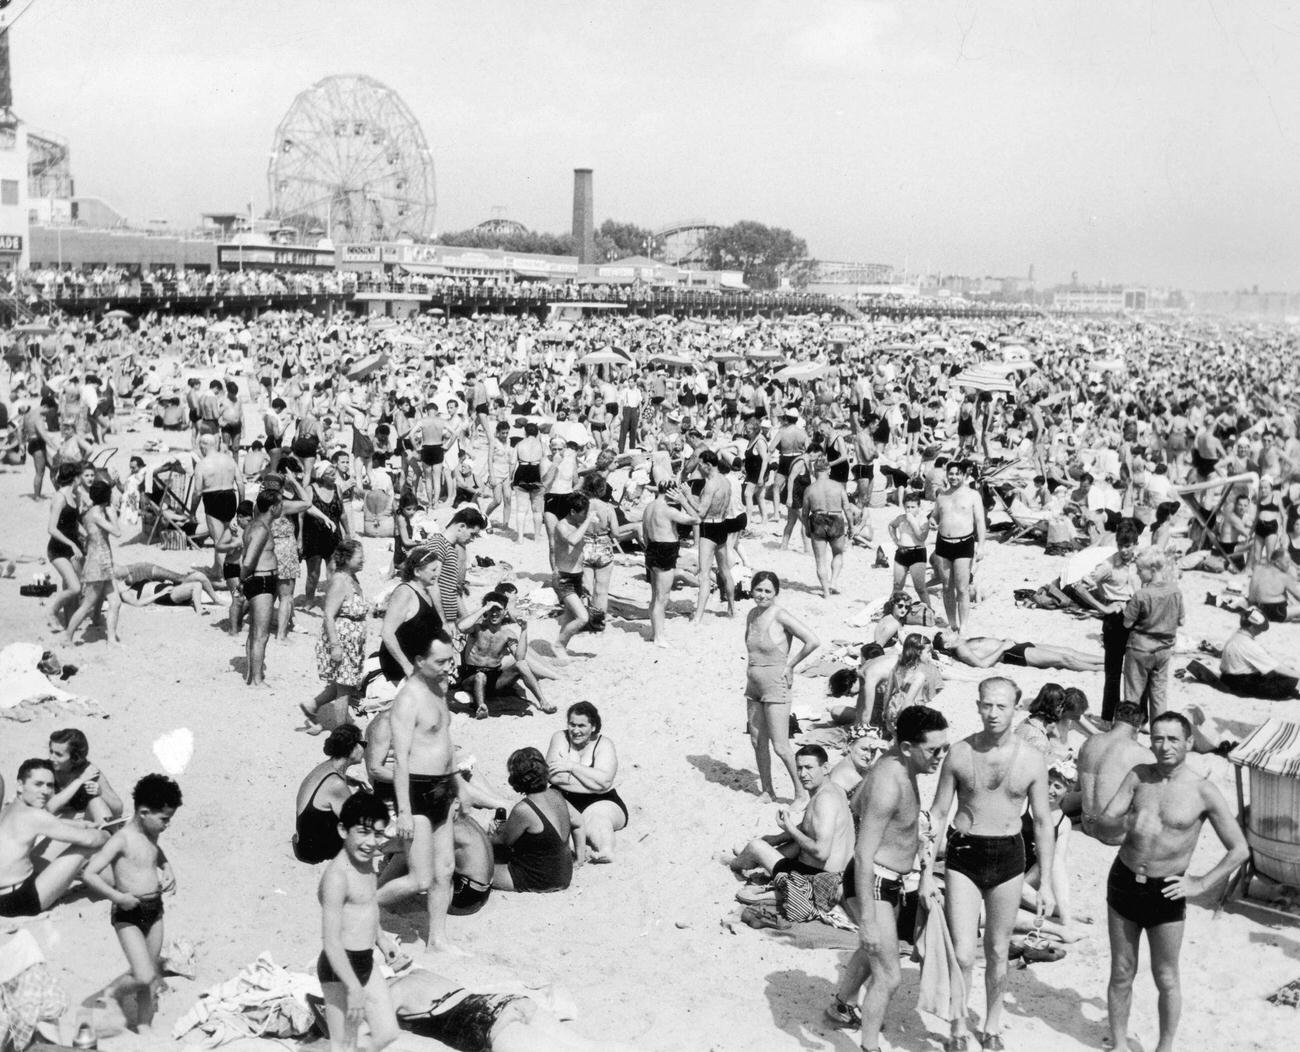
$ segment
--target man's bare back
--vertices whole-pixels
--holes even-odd
[[[1077,767],[1082,793],[1082,828],[1085,833],[1107,844],[1118,845],[1123,838],[1122,832],[1105,833],[1097,827],[1096,819],[1113,797],[1127,774],[1137,765],[1150,763],[1153,759],[1152,752],[1134,738],[1132,730],[1117,726],[1106,732],[1090,737],[1083,745],[1079,754]]]
[[[799,827],[810,838],[819,840],[819,832],[827,828],[831,830],[832,846],[824,865],[801,850],[799,854],[800,861],[810,865],[818,866],[828,872],[839,873],[843,871],[852,857],[854,845],[853,824],[847,796],[839,785],[828,777],[814,793]]]

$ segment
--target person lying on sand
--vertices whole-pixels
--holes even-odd
[[[963,638],[953,631],[939,631],[933,637],[933,648],[935,652],[976,668],[988,668],[999,663],[1017,667],[1079,671],[1103,671],[1104,658],[1068,648],[1030,642],[1021,642],[991,637],[979,637]]]

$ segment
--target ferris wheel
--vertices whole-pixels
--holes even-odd
[[[318,231],[340,242],[392,240],[401,236],[426,237],[434,232],[436,200],[433,159],[419,123],[395,91],[368,76],[351,75],[326,77],[298,95],[276,130],[268,168],[268,181],[273,213],[284,223],[301,227],[304,233]]]

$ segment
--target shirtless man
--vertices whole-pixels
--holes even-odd
[[[195,515],[201,501],[210,539],[213,545],[213,577],[220,578],[222,554],[219,548],[234,520],[239,503],[243,498],[243,481],[236,459],[220,445],[219,435],[204,434],[199,437],[200,456],[195,465],[194,476],[194,494],[190,512]]]
[[[46,808],[56,791],[54,771],[49,759],[33,758],[20,764],[17,777],[17,797],[0,814],[0,917],[21,917],[34,916],[52,907],[80,874],[89,857],[110,838],[107,832],[86,822],[58,818]],[[37,874],[33,864],[36,844],[45,839],[71,845]]]
[[[450,809],[457,795],[447,696],[450,679],[458,664],[454,647],[447,635],[435,635],[423,654],[413,655],[413,670],[394,697],[390,717],[394,762],[395,826],[397,836],[407,842],[408,873],[389,882],[380,889],[377,902],[385,908],[418,893],[426,893],[428,917],[427,949],[432,952],[453,951],[446,934],[446,919],[451,897],[451,879],[454,867],[454,842]]]
[[[852,1006],[865,980],[866,986],[861,1015],[861,1049],[871,1052],[880,1050],[880,1031],[889,1001],[901,982],[897,928],[904,878],[915,868],[921,843],[919,833],[920,803],[917,776],[937,772],[948,750],[947,720],[939,711],[923,706],[909,706],[898,714],[895,743],[870,766],[850,806],[858,824],[854,857],[844,875],[844,906],[859,921],[859,945],[847,962],[828,1015],[835,1023],[854,1023],[857,1015]],[[936,903],[938,898],[930,872],[933,860],[927,852],[919,859],[924,890]]]
[[[933,638],[933,648],[936,653],[945,655],[971,667],[988,668],[1000,662],[1010,666],[1077,671],[1101,671],[1104,667],[1104,656],[1087,654],[1070,648],[981,636],[964,639],[955,631],[939,631]]]
[[[249,611],[245,680],[248,685],[260,686],[264,683],[266,646],[269,637],[277,584],[277,561],[271,537],[271,522],[280,515],[283,502],[281,489],[263,488],[258,494],[255,504],[255,514],[244,536],[244,547],[240,562],[240,586]]]
[[[777,456],[774,478],[774,493],[776,501],[784,503],[782,495],[786,493],[788,480],[796,459],[808,449],[811,442],[807,432],[801,425],[798,412],[792,408],[784,411],[781,416],[782,424],[773,436],[771,444]]]
[[[799,748],[795,754],[797,779],[811,798],[802,816],[784,806],[778,808],[778,823],[783,831],[754,839],[738,852],[729,865],[737,874],[760,865],[774,877],[785,871],[811,876],[822,872],[843,873],[853,856],[853,825],[847,797],[843,789],[831,778],[828,754],[820,745],[810,744]]]
[[[1144,719],[1141,705],[1131,702],[1122,702],[1117,706],[1110,730],[1089,737],[1083,744],[1077,758],[1077,771],[1081,789],[1082,829],[1085,834],[1112,846],[1118,845],[1123,839],[1123,829],[1104,830],[1099,827],[1098,818],[1117,791],[1127,774],[1136,766],[1153,762],[1153,754],[1137,740],[1137,732]]]
[[[952,829],[947,841],[945,913],[969,997],[982,906],[984,914],[986,1010],[982,1047],[989,1052],[1006,1048],[1001,1037],[1001,1019],[1008,967],[1008,949],[1019,906],[1026,864],[1021,819],[1027,799],[1032,813],[1035,845],[1043,873],[1051,872],[1054,846],[1044,757],[1013,734],[1014,716],[1022,692],[1012,680],[993,676],[980,682],[977,707],[984,729],[955,744],[943,766],[931,813],[938,843],[942,844],[951,819]],[[969,1038],[964,1005],[945,1047],[951,1052],[966,1052]],[[1049,916],[1056,907],[1050,881],[1043,881],[1038,894],[1037,917]],[[955,796],[957,805],[955,818],[950,813]]]
[[[698,523],[698,517],[682,508],[684,501],[682,488],[669,479],[657,483],[657,496],[645,509],[641,523],[642,539],[645,551],[645,567],[651,590],[650,616],[651,628],[650,641],[658,647],[669,648],[664,632],[666,609],[675,577],[680,545],[678,526]]]
[[[1192,726],[1183,714],[1166,711],[1151,721],[1151,740],[1155,764],[1140,764],[1128,772],[1115,795],[1097,819],[1103,833],[1123,831],[1123,840],[1107,881],[1108,920],[1111,954],[1111,970],[1107,996],[1111,1048],[1128,1049],[1128,1022],[1141,934],[1147,932],[1153,977],[1158,991],[1159,1037],[1154,1052],[1172,1052],[1182,1004],[1178,962],[1182,942],[1187,900],[1213,887],[1249,858],[1246,841],[1222,794],[1184,764],[1192,739]],[[1188,871],[1203,824],[1208,818],[1226,853],[1204,876],[1194,877]]]
[[[506,614],[507,598],[503,593],[492,591],[484,596],[482,608],[457,622],[457,629],[466,634],[467,640],[463,651],[457,687],[471,692],[475,706],[474,718],[482,719],[490,715],[487,700],[495,695],[506,680],[503,662],[506,656],[518,653],[520,638],[516,625]],[[520,678],[534,687],[531,694],[526,690],[525,695],[542,713],[555,713],[555,708],[540,695],[536,679],[526,663],[513,665],[516,674],[509,679]]]
[[[858,423],[854,438],[855,463],[852,470],[855,481],[855,499],[861,509],[870,507],[874,481],[874,464],[877,454],[877,447],[869,427],[864,424]]]
[[[811,539],[817,574],[823,597],[828,599],[831,593],[838,593],[837,582],[843,567],[844,555],[848,542],[850,514],[849,499],[845,487],[830,477],[830,467],[826,456],[818,455],[812,461],[811,468],[814,480],[805,491],[800,512],[805,535]]]
[[[727,476],[718,471],[719,454],[711,449],[705,449],[699,454],[697,465],[705,483],[697,502],[687,503],[683,493],[683,501],[690,510],[698,514],[700,520],[698,557],[699,567],[699,582],[694,623],[702,623],[707,606],[712,583],[710,570],[716,565],[727,606],[727,616],[735,617],[734,584],[731,568],[727,521],[730,503],[730,489],[733,484]]]
[[[583,581],[584,562],[583,557],[587,532],[596,520],[587,495],[579,492],[568,496],[566,516],[557,520],[552,545],[552,559],[555,571],[554,587],[561,604],[560,632],[555,645],[557,652],[567,657],[568,642],[589,622],[589,612],[586,603],[587,594]]]
[[[444,445],[448,430],[446,423],[434,405],[426,406],[426,416],[411,434],[413,440],[418,439],[421,468],[429,499],[429,509],[436,508],[443,492],[444,456]]]
[[[946,473],[947,487],[937,495],[930,517],[937,527],[937,537],[934,550],[936,565],[943,577],[943,602],[949,624],[958,634],[969,620],[970,604],[970,585],[975,562],[982,558],[985,539],[985,521],[983,507],[978,493],[968,485],[968,463],[956,460],[948,464]]]

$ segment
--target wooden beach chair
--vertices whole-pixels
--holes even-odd
[[[141,518],[145,544],[160,542],[167,546],[189,549],[201,547],[193,537],[198,529],[198,522],[191,509],[193,479],[176,460],[155,469],[152,475],[152,485],[141,493]]]
[[[1258,473],[1251,472],[1233,476],[1213,479],[1206,482],[1176,488],[1178,497],[1188,509],[1192,517],[1192,533],[1194,545],[1213,550],[1230,565],[1237,552],[1221,543],[1214,527],[1222,508],[1240,484],[1258,486],[1259,478]],[[1196,497],[1199,493],[1219,487],[1223,490],[1211,509],[1207,511]]]
[[[1228,880],[1218,906],[1218,910],[1236,897],[1294,920],[1297,916],[1250,896],[1252,879],[1257,876],[1285,886],[1300,888],[1300,724],[1270,718],[1236,746],[1227,757],[1234,766],[1239,819],[1249,850],[1249,858]]]

